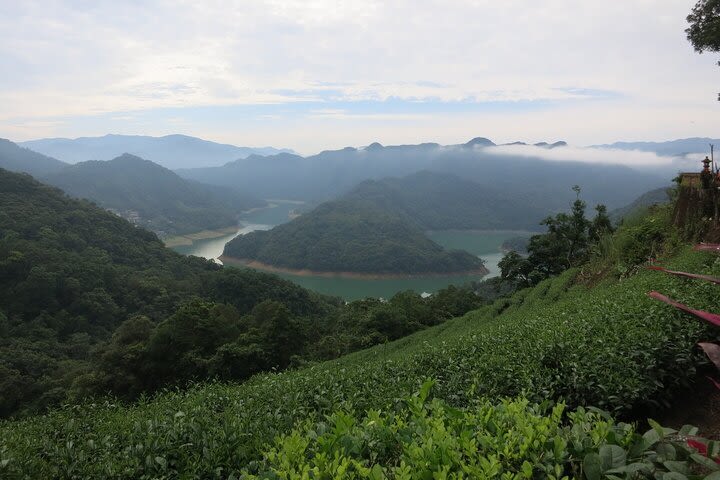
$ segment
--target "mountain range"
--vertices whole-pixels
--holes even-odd
[[[720,147],[720,139],[715,139],[704,137],[692,137],[694,138],[676,139],[678,140],[655,142],[644,142],[640,141],[632,142],[617,142],[610,144],[596,145],[595,148],[609,148],[625,150],[636,150],[640,151],[653,152],[663,156],[683,156],[689,154],[698,153],[702,154],[709,153],[709,145],[713,144]]]
[[[252,148],[217,143],[190,136],[174,134],[161,137],[110,134],[100,137],[83,137],[74,139],[62,138],[41,139],[21,142],[20,145],[68,163],[74,163],[90,160],[109,160],[126,153],[148,159],[169,169],[216,166],[251,155],[271,155],[291,151],[287,149],[279,149],[271,147]]]
[[[108,161],[88,161],[68,166],[57,172],[40,176],[43,181],[60,188],[74,197],[91,199],[101,206],[131,220],[135,223],[164,236],[195,232],[202,230],[222,228],[236,225],[238,215],[241,211],[264,205],[264,201],[243,194],[229,187],[210,186],[182,178],[170,170],[152,162],[129,154],[125,154]]]
[[[62,189],[73,197],[89,199],[121,216],[164,237],[174,235],[233,226],[237,224],[237,216],[241,211],[265,205],[266,202],[245,194],[231,187],[211,186],[182,178],[170,170],[150,161],[128,154],[124,154],[108,161],[87,161],[71,165],[19,146],[7,140],[0,139],[0,167],[11,171],[28,173],[41,180]]]
[[[361,149],[349,147],[305,157],[286,153],[268,156],[254,155],[228,163],[220,167],[187,169],[180,169],[176,172],[183,177],[210,184],[232,186],[260,198],[286,198],[316,202],[324,201],[345,194],[363,180],[406,176],[423,170],[453,174],[487,188],[504,191],[510,196],[518,195],[531,200],[530,204],[554,211],[564,210],[575,197],[570,187],[577,184],[582,188],[584,198],[591,204],[604,203],[611,209],[626,205],[642,192],[665,185],[667,177],[650,169],[640,170],[621,165],[592,163],[577,161],[551,161],[532,154],[508,154],[507,150],[482,137],[477,137],[464,144],[444,146],[432,142],[415,145],[385,146],[375,143]],[[560,142],[537,150],[566,148]]]

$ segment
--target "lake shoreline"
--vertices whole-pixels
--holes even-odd
[[[448,277],[464,275],[476,275],[482,278],[491,272],[485,267],[468,271],[454,272],[445,272],[441,273],[435,272],[407,274],[375,273],[343,272],[333,272],[315,271],[307,269],[293,269],[269,265],[255,260],[247,259],[241,259],[223,255],[218,258],[225,265],[237,265],[273,273],[281,273],[304,277],[346,278],[364,280],[406,279],[436,277]]]
[[[197,240],[203,240],[217,238],[237,232],[240,227],[237,225],[230,226],[211,230],[202,230],[202,231],[169,237],[163,240],[164,245],[170,248],[175,247],[192,245]]]

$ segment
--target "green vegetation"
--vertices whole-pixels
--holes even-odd
[[[668,187],[664,187],[649,191],[645,193],[626,206],[614,210],[609,213],[610,218],[614,224],[618,224],[627,217],[642,216],[650,208],[654,206],[668,203],[671,201],[672,189]]]
[[[268,231],[257,231],[237,237],[226,245],[224,255],[237,258],[256,260],[274,266],[292,269],[306,269],[322,272],[351,272],[377,274],[447,273],[464,272],[482,269],[483,265],[480,259],[464,251],[447,251],[426,237],[422,230],[401,214],[378,207],[372,202],[347,199],[323,203],[311,212]]]
[[[585,217],[585,202],[579,198],[580,188],[576,185],[573,189],[577,195],[570,214],[560,213],[553,217],[548,217],[540,223],[548,227],[547,233],[531,236],[527,248],[529,256],[525,257],[513,250],[507,253],[499,263],[502,279],[520,286],[531,286],[546,278],[556,275],[570,268],[576,267],[587,261],[592,251],[592,247],[604,238],[612,235],[613,228],[604,205],[596,205],[596,214],[592,221]]]
[[[694,348],[697,339],[711,340],[716,334],[672,309],[646,297],[646,291],[657,289],[699,309],[718,310],[716,287],[647,271],[605,279],[592,289],[577,281],[582,271],[574,269],[465,315],[400,339],[330,361],[283,373],[260,374],[242,385],[210,383],[184,391],[169,391],[129,406],[105,399],[57,410],[48,415],[0,424],[0,450],[7,472],[23,472],[31,476],[110,476],[139,478],[165,475],[224,476],[250,468],[272,467],[273,457],[266,455],[278,435],[286,435],[275,448],[284,451],[295,427],[305,439],[321,438],[303,432],[337,410],[397,412],[397,417],[382,417],[390,426],[404,415],[405,398],[416,392],[427,378],[437,379],[434,394],[453,408],[467,408],[463,415],[450,412],[448,422],[474,421],[472,416],[486,400],[523,395],[532,403],[563,399],[571,410],[591,404],[625,418],[667,405],[674,393],[693,381],[698,367],[706,362]],[[663,262],[668,268],[714,275],[720,274],[718,257],[684,248]],[[428,436],[446,445],[459,441],[454,435]],[[656,219],[668,233],[673,228],[659,215]],[[404,449],[391,451],[395,459],[403,459]],[[347,450],[344,455],[356,457],[370,454]],[[540,434],[543,421],[529,422]],[[564,474],[572,472],[571,464],[563,463]],[[449,456],[441,461],[453,464]]]
[[[228,187],[213,187],[182,179],[173,172],[152,162],[126,154],[109,161],[88,161],[69,166],[58,172],[40,177],[44,181],[60,188],[72,196],[88,199],[162,236],[167,236],[237,225],[237,215],[243,210],[264,205],[263,201],[242,194]]]
[[[451,288],[426,300],[410,292],[399,294],[389,302],[369,301],[348,304],[315,294],[280,278],[248,269],[223,268],[203,259],[183,257],[164,247],[155,235],[89,203],[69,198],[56,189],[37,183],[30,176],[0,171],[0,309],[0,416],[28,414],[91,394],[110,392],[128,400],[146,392],[210,378],[242,380],[259,371],[284,368],[292,364],[329,358],[397,338],[481,306],[482,301],[469,290]]]
[[[539,221],[550,213],[550,208],[537,207],[529,198],[524,198],[520,190],[510,193],[463,179],[451,174],[423,171],[401,178],[387,178],[380,180],[367,180],[361,183],[343,198],[368,202],[390,211],[396,211],[403,214],[427,230],[468,229],[490,230],[497,229],[532,230],[536,229]]]
[[[439,400],[427,401],[430,385],[429,381],[395,413],[370,409],[362,419],[356,419],[352,412],[339,411],[317,423],[309,422],[275,440],[273,447],[263,454],[263,460],[247,469],[245,478],[299,478],[308,474],[313,478],[359,478],[380,479],[451,478],[554,479],[583,478],[598,480],[605,475],[613,475],[617,478],[657,478],[665,474],[670,478],[683,478],[691,472],[700,477],[718,471],[720,467],[697,450],[708,450],[707,441],[695,440],[692,447],[686,440],[697,433],[697,428],[687,425],[679,432],[663,428],[651,421],[653,428],[643,435],[638,434],[632,425],[614,423],[607,414],[582,408],[567,413],[561,403],[551,409],[546,406],[530,405],[523,399],[493,404],[484,400],[464,410],[456,409]],[[715,452],[720,446],[715,442]]]

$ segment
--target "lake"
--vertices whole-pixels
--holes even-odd
[[[427,232],[429,238],[446,248],[453,249],[463,249],[482,258],[490,273],[484,277],[476,275],[465,275],[434,277],[424,277],[401,279],[378,279],[374,280],[301,276],[281,273],[277,275],[312,290],[350,300],[368,297],[379,297],[388,298],[400,291],[411,290],[431,293],[452,284],[459,285],[499,275],[498,263],[503,255],[499,248],[506,239],[523,235],[530,236],[531,232],[503,231],[474,231],[451,230]],[[298,203],[272,199],[270,207],[253,211],[241,215],[239,230],[235,233],[211,239],[197,240],[192,244],[174,247],[180,253],[215,259],[221,255],[225,244],[238,235],[255,230],[267,230],[274,226],[288,221],[291,211],[299,207]]]

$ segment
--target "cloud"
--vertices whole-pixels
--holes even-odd
[[[576,162],[600,164],[616,164],[637,167],[670,166],[677,159],[673,157],[661,156],[654,153],[634,150],[624,150],[607,148],[579,147],[568,146],[549,149],[532,145],[502,145],[500,146],[482,148],[489,153],[502,155],[540,158],[548,161],[565,162]]]
[[[228,107],[278,105],[318,102],[307,109],[344,110],[343,114],[300,116],[310,122],[297,129],[295,112],[262,111],[251,119],[240,115],[217,127],[209,119],[174,113],[189,118],[189,134],[204,132],[238,143],[251,131],[259,143],[293,143],[301,150],[317,150],[342,142],[364,145],[382,135],[385,143],[407,141],[422,133],[426,140],[466,135],[473,129],[491,130],[496,137],[531,138],[553,130],[566,139],[596,143],[640,131],[653,139],[673,128],[708,136],[717,124],[715,56],[694,54],[684,37],[685,18],[694,0],[637,0],[597,2],[506,0],[415,0],[340,2],[332,0],[184,1],[81,2],[73,0],[29,0],[4,4],[0,22],[3,40],[0,44],[0,132],[36,136],[52,133],[50,125],[34,134],[17,126],[31,120],[65,122],[53,131],[70,136],[84,135],[88,124],[107,130],[119,128],[114,123],[99,123],[107,114],[134,115],[138,123],[129,120],[124,130],[155,128],[154,134],[168,126],[142,123],[143,112],[211,107],[219,114]],[[268,119],[268,114],[286,120],[285,129],[262,131],[250,121]],[[393,109],[397,101],[440,106],[432,112]],[[349,130],[328,131],[325,121],[342,117]],[[504,117],[495,107],[489,120],[484,111],[500,103],[513,114]],[[406,130],[399,124],[402,119],[411,122]],[[425,122],[421,131],[412,120]],[[692,129],[684,120],[692,116]]]

